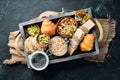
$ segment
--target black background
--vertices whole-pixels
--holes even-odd
[[[118,0],[71,0],[0,0],[0,80],[119,80],[120,78],[120,31],[120,7],[119,9],[120,1]],[[82,59],[62,63],[58,64],[51,65],[46,69],[44,71],[38,72],[27,68],[27,66],[19,64],[19,63],[13,65],[7,66],[3,64],[3,62],[6,58],[10,58],[9,50],[7,46],[9,32],[14,31],[19,29],[18,26],[19,23],[30,20],[32,18],[36,17],[41,13],[44,11],[50,10],[55,11],[61,11],[61,8],[64,8],[68,10],[75,10],[79,9],[88,8],[88,7],[92,8],[94,17],[107,18],[107,15],[109,15],[111,19],[112,19],[116,20],[117,24],[116,29],[116,35],[115,37],[110,44],[108,53],[112,56],[104,62],[106,63],[95,63],[86,61]]]

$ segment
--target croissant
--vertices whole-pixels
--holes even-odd
[[[57,26],[51,21],[48,19],[44,19],[46,20],[43,20],[41,28],[41,32],[44,33],[49,34],[47,35],[52,36],[56,34],[56,30]]]
[[[86,37],[85,35],[82,41],[80,44],[80,50],[83,51],[91,51],[93,49],[94,41],[94,34],[86,34]]]

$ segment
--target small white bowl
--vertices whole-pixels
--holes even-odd
[[[48,66],[49,62],[49,58],[47,54],[48,53],[46,53],[42,51],[36,51],[32,53],[29,57],[29,63],[32,69],[39,71],[43,70]],[[39,62],[38,63],[38,61],[39,61]]]

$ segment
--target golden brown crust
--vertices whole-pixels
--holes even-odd
[[[94,41],[94,34],[86,34],[86,37],[85,35],[82,41],[80,44],[80,50],[83,51],[91,51],[93,49]]]
[[[56,28],[57,28],[55,24],[51,21],[48,19],[44,19],[42,23],[41,30],[42,33],[45,33],[49,35],[50,36],[52,36],[56,34]]]

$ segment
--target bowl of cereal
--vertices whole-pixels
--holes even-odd
[[[59,36],[56,36],[52,38],[49,43],[49,49],[50,53],[56,56],[62,56],[67,53],[68,46],[65,40],[63,40],[65,39]]]

